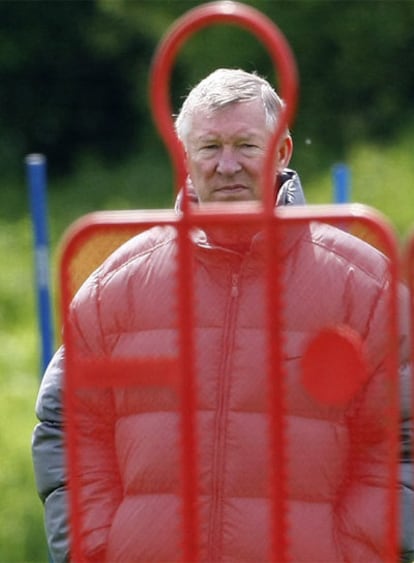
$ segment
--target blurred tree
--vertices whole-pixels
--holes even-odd
[[[413,116],[412,95],[414,84],[414,75],[410,69],[414,54],[414,1],[378,0],[373,2],[354,0],[335,0],[328,2],[313,0],[298,2],[286,0],[279,2],[256,2],[274,21],[278,22],[291,44],[298,62],[301,85],[298,131],[307,137],[316,139],[328,150],[343,151],[357,139],[369,137],[388,141],[408,118]]]
[[[64,171],[81,151],[88,150],[104,156],[106,160],[121,157],[145,145],[159,151],[159,140],[151,122],[148,94],[148,76],[152,57],[158,42],[176,18],[201,3],[193,0],[87,0],[76,2],[62,0],[14,1],[3,0],[0,5],[0,162],[4,168],[9,160],[15,166],[21,166],[21,156],[30,151],[41,151],[47,154],[53,168]],[[400,126],[413,117],[412,94],[414,90],[414,74],[411,69],[414,52],[414,0],[377,0],[373,2],[354,0],[249,0],[246,2],[269,16],[280,28],[290,43],[298,64],[301,90],[298,113],[293,129],[299,158],[312,159],[317,167],[321,164],[315,153],[326,154],[326,159],[341,158],[356,138],[373,137],[390,141]],[[248,32],[234,26],[216,25],[202,30],[188,40],[180,52],[172,78],[171,93],[175,111],[190,87],[203,76],[217,66],[240,66],[273,78],[273,70],[268,56],[261,43]],[[312,149],[304,141],[312,139]]]
[[[377,0],[372,2],[357,0],[246,0],[248,4],[268,15],[280,28],[289,42],[296,58],[300,77],[300,97],[298,111],[293,130],[296,140],[296,156],[302,160],[312,153],[315,170],[324,154],[327,161],[344,157],[348,147],[357,139],[369,138],[390,141],[404,122],[413,117],[412,96],[414,89],[414,74],[410,69],[414,54],[414,0]],[[181,67],[181,80],[174,80],[172,87],[172,95],[176,108],[181,98],[195,82],[217,66],[240,66],[273,78],[273,69],[267,53],[259,41],[248,32],[232,26],[218,25],[203,29],[185,43],[178,57]],[[141,0],[137,2],[121,0],[115,4],[109,0],[101,0],[101,5],[111,7],[142,29],[142,21],[146,22],[156,40],[160,39],[175,19],[201,3],[193,0]],[[312,140],[312,149],[309,148],[308,140]]]
[[[36,2],[28,1],[0,1],[0,133],[0,161],[34,151],[47,153],[52,170],[65,171],[80,150],[92,149],[110,159],[124,155],[136,141],[143,138],[148,118],[144,106],[146,91],[135,86],[144,82],[143,75],[154,47],[150,39],[143,33],[137,34],[128,24],[128,20],[107,16],[94,1],[73,2],[57,0]]]

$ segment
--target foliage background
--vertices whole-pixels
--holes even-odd
[[[0,209],[0,255],[3,266],[0,276],[0,328],[2,345],[0,351],[0,490],[2,501],[0,512],[0,562],[46,561],[40,502],[36,498],[30,456],[30,438],[35,419],[33,411],[40,373],[39,347],[33,279],[32,235],[23,162],[26,153],[41,152],[47,156],[49,180],[49,218],[53,280],[58,269],[58,244],[66,228],[82,214],[97,209],[167,207],[172,203],[173,183],[169,159],[152,122],[148,93],[148,77],[151,60],[158,41],[176,18],[200,2],[176,0],[50,0],[28,1],[0,0],[0,168],[1,172]],[[352,170],[352,199],[378,208],[390,219],[402,241],[410,230],[413,219],[414,72],[414,2],[393,0],[252,0],[247,3],[263,11],[279,25],[291,45],[296,58],[301,82],[299,108],[292,130],[296,146],[293,166],[300,170],[310,204],[332,200],[331,167],[336,161],[347,162]],[[183,47],[174,70],[171,93],[175,110],[191,85],[217,66],[238,66],[264,74],[277,82],[267,54],[259,42],[245,31],[229,26],[219,26],[201,31]]]

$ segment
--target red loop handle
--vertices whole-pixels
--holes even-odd
[[[265,160],[262,179],[264,191],[265,207],[273,210],[274,200],[273,188],[275,150],[280,139],[286,129],[292,122],[296,107],[298,92],[298,76],[294,57],[286,39],[278,27],[266,16],[254,8],[238,2],[226,0],[204,4],[189,11],[176,21],[167,32],[157,49],[153,59],[150,78],[150,91],[151,107],[155,123],[171,157],[175,171],[177,190],[185,187],[186,174],[184,150],[175,133],[169,89],[173,63],[179,50],[187,38],[202,28],[218,23],[235,23],[256,35],[267,49],[274,65],[276,73],[280,76],[280,94],[285,103],[285,107],[278,120],[278,124],[270,142]]]

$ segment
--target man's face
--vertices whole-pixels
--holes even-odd
[[[194,115],[187,145],[187,167],[194,188],[201,202],[221,202],[258,200],[262,198],[260,180],[267,146],[272,133],[266,127],[265,111],[261,100],[254,100],[249,102],[235,103],[208,113],[201,111]],[[285,165],[286,152],[290,146],[278,151],[278,168]]]

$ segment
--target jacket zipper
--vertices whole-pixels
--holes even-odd
[[[212,470],[212,503],[209,520],[208,551],[207,560],[216,562],[221,560],[222,550],[223,493],[225,485],[223,481],[226,452],[226,435],[228,408],[231,380],[231,361],[235,335],[236,321],[239,291],[240,271],[231,273],[231,284],[229,296],[229,300],[223,333],[222,354],[218,379],[218,406],[215,421]]]
[[[233,298],[237,298],[239,293],[238,285],[239,281],[239,274],[237,273],[232,273],[232,277],[231,296]]]

